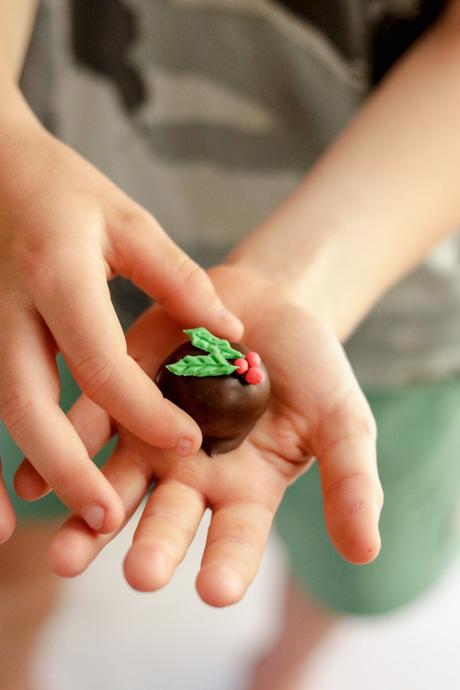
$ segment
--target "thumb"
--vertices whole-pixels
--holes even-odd
[[[220,336],[235,340],[241,339],[243,326],[240,320],[222,304],[207,273],[173,242],[151,215],[141,208],[136,213],[126,218],[124,227],[110,227],[110,236],[112,243],[109,259],[111,266],[162,305],[173,319],[189,327],[203,326]]]

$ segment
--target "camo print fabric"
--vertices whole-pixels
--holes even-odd
[[[174,239],[198,260],[207,265],[219,259],[293,190],[300,179],[354,113],[370,89],[443,8],[439,0],[100,0],[43,0],[23,78],[23,86],[33,106],[48,127],[93,162],[156,216]],[[384,298],[347,344],[348,353],[361,381],[367,384],[395,384],[457,375],[460,368],[460,254],[458,240],[454,238],[435,251],[428,261]],[[126,281],[115,279],[111,287],[114,302],[124,326],[150,303],[148,299]]]

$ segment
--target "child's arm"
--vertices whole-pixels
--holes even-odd
[[[2,0],[2,6],[0,12],[0,57],[4,60],[4,65],[8,73],[17,79],[21,71],[27,47],[30,37],[37,5],[37,0]]]
[[[2,1],[0,10],[0,414],[11,435],[41,476],[44,483],[52,487],[63,501],[95,530],[112,532],[124,517],[120,499],[91,460],[79,433],[59,407],[59,380],[55,356],[60,349],[80,387],[114,418],[149,443],[188,455],[201,444],[201,433],[193,420],[163,398],[153,382],[127,353],[125,338],[110,300],[106,281],[118,273],[132,279],[137,285],[166,306],[174,317],[188,326],[203,323],[229,337],[240,337],[242,328],[238,321],[224,310],[207,275],[174,244],[153,218],[91,165],[44,130],[27,105],[14,80],[20,68],[34,3]],[[4,501],[0,507],[0,542],[8,537],[13,527],[11,512],[2,512]]]
[[[347,559],[361,563],[373,560],[379,549],[378,522],[382,499],[375,463],[375,429],[368,409],[335,338],[323,321],[329,322],[337,335],[344,338],[387,287],[423,258],[431,246],[453,229],[460,216],[458,173],[460,166],[460,13],[458,2],[403,60],[311,173],[295,196],[234,251],[228,264],[211,272],[219,292],[245,321],[247,346],[259,351],[267,363],[273,383],[272,405],[242,448],[211,463],[203,455],[186,462],[174,462],[126,435],[108,465],[107,474],[122,497],[128,514],[133,514],[154,476],[158,481],[141,519],[125,564],[126,577],[138,589],[156,589],[168,582],[187,549],[205,507],[212,507],[213,517],[196,586],[204,600],[216,606],[238,601],[256,573],[273,517],[286,486],[304,471],[310,453],[318,458],[324,497],[325,518],[333,543]],[[148,310],[128,332],[129,349],[152,373],[177,339],[177,328],[158,310]],[[56,571],[71,576],[82,571],[111,538],[90,536],[77,519],[71,518],[54,541],[51,556]],[[88,444],[104,442],[104,420],[84,397],[75,406],[75,417],[95,421],[85,439]],[[156,353],[152,353],[150,332],[156,323],[163,323]]]
[[[0,12],[0,69],[4,69],[4,75],[17,79],[19,75],[30,36],[36,5],[36,0],[4,0]],[[2,508],[0,512],[0,544],[8,538],[14,529],[15,519],[14,511],[2,478],[1,465],[2,461],[0,456],[0,504]],[[0,107],[5,100],[0,96]],[[0,83],[4,76],[0,74]]]
[[[457,0],[438,22],[396,66],[360,112],[313,169],[296,193],[233,252],[230,262],[260,272],[280,289],[286,289],[296,301],[314,308],[331,324],[340,338],[346,337],[386,289],[422,260],[432,246],[454,230],[460,224],[460,4]]]

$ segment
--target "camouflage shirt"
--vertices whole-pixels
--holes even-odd
[[[444,4],[437,0],[96,0],[43,0],[23,77],[25,93],[46,125],[105,172],[130,195],[150,210],[178,243],[205,265],[218,260],[295,188],[300,179],[353,114],[372,87],[415,38],[434,20]],[[385,296],[346,345],[348,353],[361,381],[366,384],[398,383],[452,376],[460,370],[460,257],[458,241],[455,237],[438,248],[422,266]],[[114,280],[111,293],[124,325],[146,307],[149,300],[124,280]]]

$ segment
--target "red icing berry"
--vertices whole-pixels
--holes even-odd
[[[238,367],[235,372],[236,374],[241,375],[245,374],[248,371],[249,365],[246,359],[242,358],[237,358],[239,359],[234,360],[233,364]]]
[[[247,383],[251,384],[256,385],[262,382],[264,378],[264,374],[262,370],[258,367],[250,367],[245,375],[245,379]]]
[[[246,359],[249,365],[249,367],[259,367],[261,363],[261,359],[259,355],[255,352],[252,351],[246,354]]]

